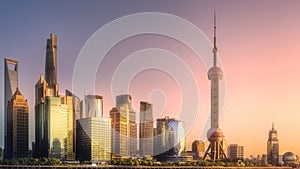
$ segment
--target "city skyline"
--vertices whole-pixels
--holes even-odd
[[[1,59],[6,58],[14,59],[19,61],[19,85],[22,90],[22,94],[28,99],[30,119],[30,139],[34,140],[33,134],[34,98],[34,84],[43,70],[43,65],[45,57],[45,40],[52,32],[58,34],[58,81],[60,85],[60,95],[67,89],[72,90],[72,73],[76,58],[85,41],[97,30],[106,23],[123,16],[137,12],[144,12],[149,11],[170,13],[186,19],[198,26],[212,41],[212,13],[215,8],[218,15],[218,47],[226,78],[226,92],[225,109],[221,123],[222,128],[226,136],[227,143],[236,143],[244,145],[246,156],[266,153],[267,132],[270,128],[270,124],[274,122],[280,138],[280,154],[290,151],[300,154],[300,148],[296,144],[300,137],[289,133],[296,133],[300,127],[297,123],[298,112],[297,105],[297,97],[300,93],[297,87],[300,83],[297,79],[293,78],[299,70],[297,64],[300,53],[296,50],[300,37],[298,24],[295,19],[300,15],[297,9],[297,1],[292,1],[288,4],[279,3],[279,1],[268,2],[232,1],[227,6],[225,2],[191,1],[190,3],[166,2],[151,6],[149,0],[144,3],[104,4],[100,2],[92,7],[81,2],[74,2],[71,6],[83,14],[83,18],[92,18],[85,21],[75,19],[78,14],[74,16],[69,15],[74,9],[62,11],[69,4],[65,2],[60,2],[58,12],[53,16],[41,14],[50,9],[51,4],[30,3],[18,6],[11,4],[6,4],[7,9],[0,10],[5,13],[1,15],[5,24],[0,28],[0,32],[4,40],[0,41],[1,48],[0,55]],[[154,102],[149,97],[149,90],[161,83],[153,83],[140,88],[144,79],[141,75],[136,77],[131,87],[131,92],[134,110],[139,110],[139,101],[144,100],[151,100],[153,107],[154,119],[168,115],[176,118],[179,108],[175,106],[179,97],[177,94],[178,88],[169,76],[155,72],[144,72],[143,76],[147,77],[151,80],[159,79],[166,83],[170,83],[170,86],[161,86],[169,98],[175,98],[175,101],[169,99],[165,111],[158,113],[161,105]],[[146,47],[161,46],[174,52],[186,59],[188,63],[193,62],[193,58],[185,55],[194,55],[179,43],[171,40],[148,35],[129,39],[117,45],[107,56],[112,57],[113,53],[117,56],[123,54],[128,55],[133,51]],[[191,67],[198,75],[198,87],[203,95],[201,112],[209,115],[209,83],[204,68],[197,68]],[[110,96],[105,83],[96,89],[96,94],[104,95],[104,115],[108,118],[109,111],[113,106],[113,100]],[[203,131],[206,136],[206,131],[195,128],[189,134],[186,147],[191,150],[191,144],[193,140],[199,139]],[[22,15],[15,15],[6,10],[14,7],[23,7],[19,11]],[[122,4],[126,7],[120,12],[111,12],[104,10],[105,7],[116,8],[123,8]],[[108,77],[99,75],[96,81],[100,83]],[[4,139],[1,135],[0,147],[4,146]],[[253,137],[257,138],[257,144],[250,141]],[[162,93],[154,93],[153,100]],[[4,133],[4,126],[0,126],[0,133]],[[3,80],[3,67],[1,67],[0,74]],[[33,12],[38,12],[42,16],[34,16]],[[126,10],[133,4],[133,11]],[[162,44],[166,42],[170,44],[170,48]],[[3,103],[3,96],[1,92],[0,102]],[[117,57],[114,61],[118,63],[121,59]],[[145,45],[138,43],[145,39]],[[202,120],[198,118],[197,123],[202,124]],[[270,7],[267,11],[262,7]],[[28,22],[24,23],[22,16]],[[1,112],[0,120],[4,118]],[[108,76],[112,70],[108,69]],[[0,110],[4,110],[2,103]],[[115,65],[110,62],[108,66]],[[158,44],[152,44],[154,40]],[[158,75],[154,78],[150,75]],[[3,82],[0,86],[3,90]],[[83,29],[81,25],[87,26]],[[74,93],[82,98],[80,94]]]

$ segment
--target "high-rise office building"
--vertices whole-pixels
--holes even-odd
[[[152,104],[148,102],[145,102],[141,101],[140,104],[140,122],[139,139],[140,143],[139,144],[140,149],[139,147],[140,154],[142,157],[149,156],[153,156],[153,139],[154,141],[153,132],[153,113]]]
[[[192,151],[195,155],[195,158],[193,159],[199,159],[203,157],[205,150],[205,143],[203,141],[199,140],[195,140],[192,144]]]
[[[230,160],[243,159],[244,157],[244,147],[237,144],[230,144],[228,147],[227,151],[228,157]]]
[[[277,165],[279,161],[279,142],[277,132],[278,131],[274,129],[274,124],[272,124],[272,128],[269,132],[269,135],[267,143],[267,163],[273,165]]]
[[[21,93],[17,87],[16,91],[12,97],[10,101],[8,101],[7,110],[7,142],[6,153],[7,151],[6,157],[7,159],[26,158],[28,157],[28,142],[29,128],[28,130],[29,122],[29,114],[28,103],[27,101]]]
[[[214,13],[214,37],[213,58],[213,67],[210,68],[208,72],[208,77],[211,82],[211,128],[208,130],[207,135],[208,139],[210,143],[205,153],[204,158],[204,159],[208,156],[211,160],[215,161],[217,160],[226,159],[225,149],[224,142],[225,142],[224,138],[224,134],[219,125],[219,113],[220,107],[219,103],[220,95],[220,81],[223,77],[223,73],[222,69],[217,66],[217,59],[218,51],[216,45],[216,16]]]
[[[45,70],[45,80],[46,80],[48,84],[48,88],[52,89],[51,90],[51,96],[58,96],[58,92],[57,73],[57,38],[55,34],[50,34],[50,39],[47,39],[46,44],[46,51]]]
[[[46,136],[45,135],[45,140],[43,146],[48,147],[48,151],[46,157],[57,158],[65,160],[75,160],[75,155],[73,149],[73,120],[72,101],[72,97],[68,96],[46,96],[44,105],[45,111],[45,118],[46,123],[44,132]]]
[[[84,161],[100,162],[105,161],[110,161],[111,159],[111,119],[107,118],[99,117],[89,117],[81,119],[80,119],[76,121],[77,128],[76,137],[77,142],[76,147],[77,152],[76,157],[77,160]]]
[[[12,145],[8,145],[7,140],[7,120],[8,122],[7,115],[8,117],[7,111],[7,107],[8,101],[10,101],[18,86],[18,61],[5,58],[4,61],[4,142],[5,140],[4,147],[4,158],[6,158],[7,147]]]
[[[185,137],[184,122],[176,119],[174,118],[164,117],[166,118],[157,119],[157,126],[156,130],[157,130],[155,138],[155,144],[157,157],[174,156],[180,156],[185,150]]]
[[[64,95],[69,96],[72,98],[72,105],[73,119],[72,123],[73,127],[72,138],[73,136],[73,153],[71,154],[75,155],[76,153],[76,120],[80,119],[80,98],[73,94],[71,91],[67,90],[66,89],[66,94]],[[69,105],[67,101],[68,106]]]
[[[112,152],[115,155],[119,156],[132,157],[136,156],[137,146],[137,133],[136,114],[133,110],[131,105],[132,103],[132,99],[130,95],[120,95],[116,97],[116,107],[111,110],[110,113],[110,117],[112,120],[111,127],[112,125]]]

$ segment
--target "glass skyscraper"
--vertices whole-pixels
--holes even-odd
[[[153,156],[153,137],[154,139],[153,130],[153,113],[152,104],[148,102],[145,102],[141,101],[140,104],[140,119],[139,142],[139,146],[140,156],[144,157],[147,156]]]
[[[176,119],[174,118],[164,117],[166,118],[157,119],[157,124],[155,140],[155,147],[156,149],[155,154],[161,157],[168,156],[180,156],[185,150],[185,137],[184,122]]]
[[[136,156],[137,146],[137,134],[136,113],[133,111],[132,106],[132,99],[130,95],[120,95],[116,97],[116,107],[111,110],[110,113],[110,117],[112,120],[112,153],[117,156],[130,157],[134,157]]]
[[[8,101],[10,101],[18,86],[18,61],[13,60],[5,58],[4,61],[4,112],[4,133],[5,145],[4,154],[4,158],[6,158],[7,154],[7,148],[13,146],[8,144],[11,144],[7,142],[7,121],[9,120],[8,117],[7,107]]]
[[[107,118],[99,117],[88,117],[86,118],[80,119],[76,121],[77,130],[76,137],[77,142],[76,147],[77,152],[76,157],[76,159],[81,161],[102,162],[106,162],[111,160],[111,120]]]
[[[267,143],[267,163],[273,165],[277,165],[279,161],[279,142],[277,132],[278,131],[274,129],[274,125],[272,125],[272,129],[269,131],[269,135]]]

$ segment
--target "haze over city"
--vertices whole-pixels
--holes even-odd
[[[300,137],[297,133],[300,128],[298,104],[300,92],[299,88],[300,82],[297,76],[300,69],[298,65],[300,52],[297,48],[300,41],[300,24],[297,20],[300,16],[300,1],[284,1],[189,1],[185,2],[171,1],[96,1],[91,5],[83,1],[47,1],[43,2],[31,1],[21,2],[11,1],[2,1],[0,7],[0,19],[1,23],[0,32],[0,60],[11,58],[19,61],[19,84],[21,92],[29,100],[30,126],[30,141],[34,141],[34,85],[38,80],[40,73],[44,71],[45,57],[45,39],[49,37],[50,32],[58,35],[58,82],[61,95],[67,89],[72,89],[72,81],[73,71],[77,58],[82,47],[93,33],[106,24],[125,15],[143,12],[156,12],[172,14],[185,19],[197,26],[211,42],[213,38],[213,11],[217,10],[217,43],[219,54],[223,67],[225,81],[225,103],[221,121],[221,127],[224,132],[227,143],[237,143],[244,146],[246,156],[266,153],[266,141],[273,122],[278,132],[280,147],[280,154],[290,151],[300,154],[300,148],[298,144]],[[205,67],[190,49],[178,41],[164,36],[146,34],[131,37],[117,44],[107,55],[102,66],[98,70],[95,93],[104,96],[104,116],[108,117],[109,110],[114,106],[114,99],[111,95],[111,76],[118,65],[125,57],[138,50],[146,48],[161,48],[173,52],[189,65],[195,76],[200,96],[200,112],[193,128],[187,138],[187,149],[191,148],[192,141],[206,135],[207,130],[202,130],[202,126],[206,121],[210,112],[210,86]],[[139,111],[139,101],[144,100],[152,100],[154,108],[154,119],[166,116],[177,116],[181,113],[191,114],[188,112],[180,112],[180,88],[174,79],[168,74],[155,70],[148,70],[138,74],[131,82],[130,89],[134,109]],[[3,92],[0,92],[0,119],[3,119]],[[0,126],[0,146],[4,147],[4,140],[3,135],[4,125]],[[0,78],[3,78],[3,64],[0,66]],[[76,94],[82,98],[83,94]],[[0,83],[2,90],[4,84]],[[84,91],[88,94],[92,91]]]

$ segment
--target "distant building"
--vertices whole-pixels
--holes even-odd
[[[205,152],[205,143],[203,141],[199,140],[195,140],[192,144],[192,151],[194,154],[193,160],[194,158],[194,160],[198,160],[203,157],[203,156]]]
[[[105,161],[106,162],[111,160],[111,119],[99,117],[88,117],[81,119],[77,120],[76,124],[77,128],[76,138],[77,142],[76,147],[77,152],[76,156],[77,160],[82,161],[101,162]]]
[[[263,161],[266,165],[267,163],[267,155],[266,154],[262,154],[262,163]]]
[[[103,97],[98,95],[85,95],[82,104],[82,112],[81,118],[94,117],[103,117]]]
[[[153,156],[153,115],[152,104],[147,102],[140,102],[140,123],[139,138],[140,142],[139,147],[140,154],[142,157],[149,156]]]
[[[296,164],[297,160],[297,158],[295,154],[291,152],[288,152],[284,153],[283,157],[283,161],[284,165],[288,166],[292,166]]]
[[[239,159],[243,159],[244,157],[244,147],[237,144],[230,144],[228,147],[227,151],[228,153],[228,158],[231,160]]]
[[[5,159],[7,156],[7,150],[11,149],[12,145],[11,146],[12,142],[8,143],[7,139],[7,134],[8,130],[7,125],[8,125],[8,121],[11,121],[11,119],[8,119],[8,114],[7,109],[8,101],[10,101],[13,95],[16,91],[16,89],[18,86],[18,61],[5,58],[4,61],[4,151],[3,155]]]
[[[279,161],[279,142],[277,132],[274,128],[274,125],[272,125],[272,129],[269,131],[269,135],[267,143],[267,163],[273,165],[277,165]]]
[[[155,154],[157,154],[157,158],[169,156],[180,156],[184,151],[185,153],[185,136],[184,125],[183,121],[178,120],[174,118],[164,117],[166,118],[157,119],[157,124],[155,140],[155,144],[156,150]]]
[[[137,148],[137,132],[136,115],[132,108],[132,99],[130,95],[120,95],[116,97],[116,107],[112,108],[110,112],[110,117],[112,121],[111,125],[112,127],[112,152],[115,156],[130,157],[134,157],[136,156]]]

